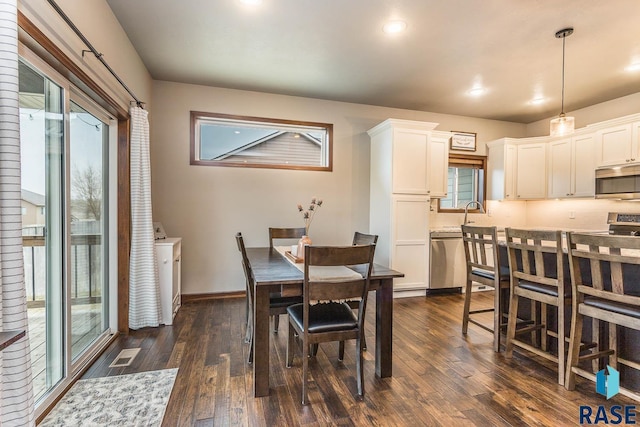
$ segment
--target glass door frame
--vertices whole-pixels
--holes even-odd
[[[106,113],[63,76],[23,44],[19,43],[19,58],[57,85],[62,88],[63,105],[64,153],[63,159],[64,183],[62,190],[64,196],[63,205],[63,218],[62,271],[62,299],[64,303],[62,310],[62,360],[62,378],[37,401],[35,414],[37,418],[57,401],[64,390],[72,384],[88,366],[95,357],[105,349],[117,328],[118,287],[117,278],[118,271],[117,206],[117,146],[118,122]],[[70,226],[71,222],[70,201],[70,104],[72,100],[92,113],[96,112],[109,126],[108,158],[108,193],[103,194],[103,198],[108,198],[108,221],[107,252],[108,261],[107,265],[108,295],[109,299],[107,315],[107,329],[74,362],[71,357],[71,294],[70,290],[71,248]]]

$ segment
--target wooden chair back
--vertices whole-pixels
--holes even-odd
[[[377,244],[378,236],[378,235],[367,234],[356,231],[354,234],[352,244],[355,245],[369,245],[373,244],[373,245]]]
[[[463,225],[461,228],[467,268],[467,273],[470,274],[477,269],[493,273],[495,278],[499,280],[499,263],[497,241],[497,231],[496,227],[478,226]]]
[[[274,248],[274,239],[298,239],[305,235],[306,231],[305,227],[295,228],[279,228],[269,227],[269,240],[270,248]]]
[[[512,280],[512,288],[518,285],[514,281],[523,280],[549,286],[558,287],[558,295],[564,295],[564,287],[565,277],[562,256],[562,234],[560,230],[548,231],[506,228],[506,235],[509,257],[509,264]],[[551,253],[555,255],[555,263],[545,265],[544,258],[544,253]]]
[[[360,327],[364,319],[369,286],[375,245],[356,245],[354,246],[305,246],[305,253],[303,297],[306,313],[311,302],[315,301],[360,299],[358,315]],[[366,265],[365,274],[357,278],[346,279],[342,278],[330,279],[325,278],[316,280],[310,275],[311,267],[327,267],[352,266],[355,265]],[[307,314],[304,321],[308,321]]]
[[[640,266],[640,238],[633,236],[609,236],[573,233],[567,233],[567,238],[569,250],[572,289],[578,305],[584,301],[585,296],[613,303],[620,303],[629,306],[630,311],[635,310],[636,316],[617,313],[607,314],[604,308],[594,309],[600,312],[597,318],[635,329],[640,329],[640,297],[637,293],[633,296],[628,293],[632,285],[636,285],[639,279],[636,266]],[[590,277],[585,282],[580,260],[585,260],[589,265]]]
[[[242,258],[242,263],[243,271],[245,275],[246,282],[247,294],[251,301],[253,301],[253,276],[250,264],[247,256],[246,249],[244,243],[242,234],[239,231],[235,236],[238,249],[240,251]]]

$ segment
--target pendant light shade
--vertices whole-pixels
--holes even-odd
[[[574,30],[573,28],[565,28],[555,33],[555,38],[562,38],[563,43],[562,58],[562,98],[561,111],[558,117],[551,120],[550,123],[550,136],[564,136],[573,133],[575,129],[575,121],[574,117],[567,117],[564,112],[564,86],[565,64],[565,41],[566,37],[572,34]]]

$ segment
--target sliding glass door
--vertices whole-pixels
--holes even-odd
[[[34,394],[37,401],[46,396],[79,369],[81,361],[109,334],[108,285],[109,258],[108,243],[108,200],[109,118],[64,79],[45,66],[41,68],[23,60],[19,66],[22,196],[23,247]]]

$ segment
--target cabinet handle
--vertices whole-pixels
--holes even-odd
[[[427,190],[427,194],[430,194],[430,190]]]
[[[630,162],[630,160],[628,159],[626,159],[626,162]]]
[[[635,158],[632,158],[629,160],[634,161],[635,161]]]
[[[508,194],[506,194],[506,197],[510,197],[510,195]]]
[[[167,258],[166,260],[165,258],[163,261],[164,264],[167,264],[168,262]]]
[[[572,194],[570,193],[566,193],[566,196],[570,196]]]

